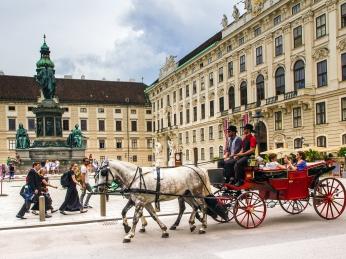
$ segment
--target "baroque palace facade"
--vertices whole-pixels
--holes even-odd
[[[155,139],[163,145],[163,149],[168,160],[168,140],[174,142],[176,152],[182,152],[183,163],[192,163],[194,153],[198,154],[198,161],[208,161],[222,154],[224,139],[223,128],[229,123],[237,126],[240,134],[245,123],[252,123],[256,126],[260,151],[281,147],[298,148],[306,146],[336,147],[346,143],[346,1],[328,0],[308,0],[298,1],[276,0],[250,1],[251,6],[246,6],[247,11],[240,17],[238,10],[233,12],[233,22],[229,24],[225,15],[222,23],[223,29],[180,60],[176,62],[172,56],[167,59],[158,79],[146,91],[152,104]]]
[[[123,82],[101,81],[81,79],[57,79],[57,93],[61,106],[65,111],[62,118],[63,136],[67,138],[75,124],[79,124],[82,132],[86,139],[86,155],[92,154],[95,159],[102,160],[106,157],[113,159],[128,161],[148,166],[152,165],[152,120],[151,107],[146,98],[144,92],[146,85],[134,82]],[[8,156],[15,157],[15,137],[18,126],[21,122],[27,130],[31,143],[35,138],[35,116],[31,110],[35,107],[40,94],[39,89],[33,77],[28,77],[0,75],[0,120],[4,123],[0,123],[0,161],[5,162]]]

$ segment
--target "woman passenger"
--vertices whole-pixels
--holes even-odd
[[[297,162],[295,166],[290,162],[288,164],[288,169],[299,171],[302,171],[306,169],[307,168],[307,164],[305,160],[305,153],[302,151],[298,151],[296,156]]]

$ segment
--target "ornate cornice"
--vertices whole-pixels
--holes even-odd
[[[341,52],[346,50],[346,38],[341,40],[340,40],[337,46],[337,48],[340,52],[341,50]]]
[[[285,24],[282,28],[283,31],[286,35],[286,33],[290,33],[291,31],[291,25],[292,24],[289,23]]]
[[[323,59],[328,57],[329,53],[329,49],[326,47],[321,47],[319,48],[314,50],[312,57],[315,59],[313,60],[318,60]]]
[[[311,22],[313,22],[314,14],[314,12],[310,10],[308,12],[304,13],[302,17],[303,19],[304,24]]]
[[[326,1],[326,5],[327,7],[329,12],[330,12],[336,9],[337,2],[339,1],[335,0],[328,0]]]

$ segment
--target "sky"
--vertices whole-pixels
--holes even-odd
[[[177,61],[222,29],[221,22],[223,13],[227,15],[230,22],[234,3],[240,1],[224,0],[78,0],[0,0],[0,23],[1,27],[0,50],[0,68],[6,75],[33,76],[36,72],[36,63],[40,57],[39,51],[43,41],[43,33],[47,36],[46,41],[51,51],[51,59],[55,63],[56,77],[60,78],[66,75],[71,75],[77,79],[84,75],[86,79],[101,80],[118,80],[126,81],[133,79],[139,82],[143,80],[145,84],[150,84],[158,78],[160,68],[164,65],[167,55],[177,56]],[[239,9],[243,10],[243,4],[239,4]]]

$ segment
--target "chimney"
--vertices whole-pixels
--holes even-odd
[[[72,79],[72,75],[64,75],[64,79]]]
[[[103,76],[102,81],[106,81],[106,78],[104,77]]]
[[[118,77],[116,81],[120,82],[120,78],[119,79]]]
[[[85,75],[82,74],[81,76],[81,80],[85,80]]]
[[[0,71],[0,76],[2,75],[6,75],[5,74],[1,69]]]

